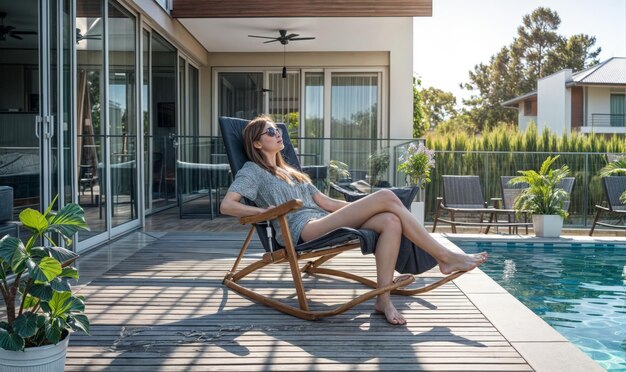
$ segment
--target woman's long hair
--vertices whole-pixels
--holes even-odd
[[[294,179],[301,183],[310,183],[312,179],[306,174],[300,172],[287,164],[280,152],[276,153],[276,166],[273,166],[267,162],[260,149],[255,148],[253,143],[259,140],[264,132],[267,123],[275,124],[269,116],[259,116],[248,123],[244,129],[242,134],[244,143],[244,147],[246,154],[250,160],[268,171],[275,176],[289,183]]]

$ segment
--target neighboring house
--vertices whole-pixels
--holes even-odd
[[[391,0],[338,2],[331,0],[224,0],[67,0],[55,2],[24,0],[3,2],[0,13],[0,77],[0,179],[22,187],[15,193],[15,206],[41,208],[59,194],[59,203],[78,202],[85,208],[91,231],[78,234],[78,251],[89,248],[143,225],[146,216],[177,205],[176,160],[200,163],[226,163],[218,135],[217,117],[223,115],[250,118],[262,113],[272,114],[277,120],[286,121],[298,137],[334,138],[333,146],[323,145],[329,141],[301,140],[299,150],[306,164],[326,164],[330,158],[349,162],[354,169],[363,169],[372,146],[361,146],[354,139],[404,139],[412,136],[413,98],[412,87],[414,46],[413,18],[432,16],[432,0]],[[278,37],[281,29],[307,39],[285,43],[257,37]]]
[[[626,134],[626,57],[614,57],[582,71],[574,73],[569,68],[539,79],[537,85],[537,91],[525,94],[502,103],[503,106],[518,109],[518,124],[520,129],[524,130],[530,122],[536,122],[540,131],[546,126],[558,134],[576,132],[606,134]]]

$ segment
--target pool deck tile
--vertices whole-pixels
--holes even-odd
[[[512,345],[536,371],[555,371],[584,372],[605,371],[602,367],[584,354],[580,358],[581,351],[575,346],[568,342],[513,342]]]

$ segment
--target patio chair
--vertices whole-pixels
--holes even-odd
[[[498,221],[498,214],[511,214],[515,211],[508,209],[489,207],[483,196],[479,176],[443,175],[443,197],[437,197],[437,206],[434,218],[433,231],[434,233],[439,222],[450,224],[452,232],[456,233],[456,226],[474,226],[485,227],[485,233],[489,232],[491,226],[507,226],[512,227],[525,226],[529,223],[520,222]],[[455,219],[458,214],[469,215],[479,214],[479,218],[477,222],[459,221]],[[442,213],[448,213],[449,219],[443,218]],[[484,215],[488,215],[488,219],[486,221]]]
[[[620,199],[621,194],[626,191],[626,177],[622,176],[610,176],[602,178],[607,202],[607,207],[599,205],[596,205],[596,215],[589,234],[591,237],[595,229],[596,225],[615,228],[626,229],[626,223],[624,219],[626,216],[626,205]],[[599,222],[600,217],[604,212],[608,212],[618,217],[621,223],[620,225],[613,223],[603,222]]]
[[[400,289],[414,281],[412,277],[378,289],[375,281],[345,271],[320,267],[326,262],[343,252],[365,246],[364,250],[374,248],[378,235],[373,231],[365,229],[339,228],[316,239],[297,245],[293,242],[288,228],[286,214],[302,206],[301,200],[291,200],[264,213],[254,216],[240,218],[240,223],[252,225],[239,254],[231,269],[226,275],[223,282],[227,287],[244,296],[288,314],[307,320],[313,320],[340,314],[353,307],[378,295],[389,291],[393,294],[410,295],[426,292],[442,285],[465,273],[456,272],[424,287],[412,289]],[[331,309],[313,310],[310,306],[302,278],[304,273],[314,275],[318,274],[335,276],[358,282],[373,289]],[[266,266],[274,264],[285,264],[289,266],[294,284],[298,306],[291,305],[285,301],[266,296],[245,287],[238,283],[244,277]],[[241,136],[242,130],[249,121],[235,118],[220,117],[219,122],[233,176],[238,172],[248,159],[245,154]],[[258,260],[239,270],[238,266],[256,230],[266,253]],[[283,130],[284,156],[286,161],[293,166],[301,169],[284,124],[277,124]],[[278,219],[284,239],[284,246],[280,246],[269,220]],[[300,268],[299,260],[309,260]],[[247,203],[252,204],[250,200],[243,200]]]

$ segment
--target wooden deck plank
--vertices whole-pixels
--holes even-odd
[[[356,370],[465,371],[529,371],[531,367],[452,282],[426,295],[410,297],[394,296],[394,301],[409,323],[403,327],[389,326],[381,315],[372,313],[373,301],[366,302],[341,315],[317,321],[305,321],[252,302],[226,289],[220,282],[230,268],[245,235],[196,233],[190,234],[168,233],[138,251],[87,285],[80,287],[80,294],[86,296],[87,312],[92,323],[90,336],[72,334],[65,371],[97,371],[104,370],[143,371],[157,369],[161,371],[256,371],[261,370],[294,371],[308,370],[331,371]],[[321,308],[344,301],[366,290],[360,285],[332,278],[306,276],[307,293]],[[242,282],[256,291],[284,298],[293,298],[294,292],[286,266],[272,265],[261,272],[252,274]],[[342,268],[375,279],[374,259],[353,251],[336,258],[329,267]],[[433,271],[419,277],[417,281],[429,283],[442,276]],[[260,242],[252,241],[253,256],[260,257]],[[244,258],[242,266],[252,261]]]

